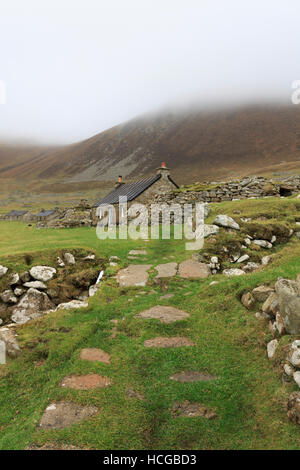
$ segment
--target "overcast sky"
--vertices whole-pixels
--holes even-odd
[[[163,107],[195,102],[202,106],[208,103],[217,104],[280,100],[289,101],[292,80],[300,79],[300,0],[79,0],[1,0],[0,17],[0,79],[6,83],[7,103],[0,105],[0,138],[22,138],[64,143],[80,140],[143,113]]]

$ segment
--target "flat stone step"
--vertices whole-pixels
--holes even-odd
[[[164,323],[170,323],[185,319],[189,317],[189,314],[181,310],[168,306],[160,306],[158,305],[147,310],[143,311],[135,316],[146,319],[156,319]]]
[[[133,256],[140,256],[147,255],[147,251],[145,250],[133,250],[129,251],[128,255]]]
[[[110,355],[102,350],[101,349],[93,348],[86,348],[81,351],[80,356],[81,359],[93,362],[101,362],[105,364],[110,364]]]
[[[43,429],[61,429],[72,425],[97,414],[99,410],[94,406],[84,406],[80,405],[70,402],[59,402],[50,404],[45,410],[40,422],[39,427]]]
[[[156,269],[158,273],[156,277],[157,278],[164,278],[173,277],[177,274],[177,270],[178,264],[174,262],[170,262],[170,263],[161,264],[156,266],[155,269]]]
[[[204,381],[208,381],[216,379],[216,377],[212,375],[207,374],[200,372],[187,371],[183,371],[181,372],[170,376],[170,379],[175,381],[182,382],[193,382]]]
[[[110,385],[111,383],[110,379],[97,374],[90,374],[81,376],[75,375],[71,375],[66,377],[61,381],[60,386],[62,387],[74,389],[79,390],[86,390],[93,389],[104,388]]]
[[[127,268],[120,270],[117,274],[117,281],[120,287],[143,286],[145,286],[148,281],[149,277],[148,271],[153,265],[138,265],[130,264]]]
[[[187,418],[202,417],[208,419],[213,419],[217,418],[217,414],[203,405],[199,403],[192,403],[188,401],[182,402],[175,402],[172,409],[172,413],[174,417],[189,417]]]
[[[157,338],[150,339],[145,341],[144,344],[145,347],[153,348],[157,347],[166,348],[172,348],[179,347],[194,346],[194,344],[189,338],[185,337],[155,337]]]
[[[199,279],[206,278],[211,275],[211,272],[209,266],[204,263],[201,263],[197,261],[190,259],[180,263],[179,267],[179,271],[178,273],[180,277],[188,279]]]

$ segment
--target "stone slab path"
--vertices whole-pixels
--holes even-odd
[[[170,323],[185,319],[189,317],[189,314],[181,310],[168,306],[160,306],[158,305],[137,314],[137,317],[148,319],[156,319],[164,323]]]
[[[152,265],[136,265],[130,264],[127,268],[120,270],[117,274],[117,281],[120,287],[143,286],[145,286],[148,281],[149,277],[148,270],[151,269]]]
[[[172,410],[174,418],[175,417],[187,417],[191,418],[196,417],[203,417],[207,419],[213,419],[217,418],[217,417],[216,413],[210,410],[201,404],[197,403],[190,403],[189,401],[185,401],[181,403],[179,402],[175,402]]]
[[[101,349],[93,348],[86,348],[81,351],[80,355],[80,359],[89,361],[94,362],[101,362],[105,364],[110,364],[110,355],[102,350]]]
[[[97,374],[90,374],[81,376],[75,375],[71,375],[66,377],[61,381],[60,386],[62,387],[74,389],[79,390],[85,390],[103,388],[107,387],[111,384],[110,379]]]
[[[133,256],[140,256],[147,255],[147,251],[145,250],[131,250],[128,254],[128,255]]]
[[[216,379],[216,377],[208,374],[206,374],[199,372],[188,371],[184,371],[170,376],[170,379],[175,381],[182,382],[193,382],[204,381],[208,381]]]
[[[147,340],[144,342],[144,346],[150,348],[158,347],[165,348],[173,348],[177,347],[194,346],[194,344],[189,338],[185,337],[158,337],[151,339]]]
[[[199,279],[206,278],[211,275],[211,273],[210,269],[205,263],[201,263],[197,261],[190,259],[189,260],[183,261],[179,266],[179,271],[178,273],[180,277],[188,279]]]
[[[97,414],[99,410],[94,406],[84,406],[69,402],[51,403],[46,409],[41,419],[39,426],[43,429],[61,429],[81,421]]]
[[[157,278],[166,278],[175,276],[177,274],[177,270],[178,264],[174,262],[169,262],[171,263],[160,264],[155,267],[158,273],[156,277]]]

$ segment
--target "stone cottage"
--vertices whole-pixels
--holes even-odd
[[[123,198],[127,198],[127,207],[129,208],[131,204],[136,203],[144,204],[146,205],[151,204],[157,195],[162,195],[173,192],[178,186],[173,180],[170,175],[170,172],[165,163],[163,162],[154,176],[146,178],[136,182],[128,183],[124,183],[120,175],[117,182],[115,185],[115,189],[102,199],[99,203],[94,206],[97,208],[97,218],[101,220],[108,217],[108,223],[110,224],[119,223],[119,210],[123,210],[122,204],[119,208],[119,203]],[[115,211],[112,210],[112,205],[115,209]],[[122,213],[121,216],[126,215]]]
[[[12,210],[4,216],[4,220],[12,221],[23,220],[24,216],[30,212],[27,210]]]
[[[39,222],[43,222],[48,221],[54,219],[58,216],[58,211],[56,207],[54,210],[47,210],[43,209],[38,213],[34,215],[34,217],[35,221]]]

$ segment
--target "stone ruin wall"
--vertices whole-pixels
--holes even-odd
[[[197,191],[174,191],[170,193],[156,195],[151,203],[175,203],[182,204],[186,203],[203,202],[211,203],[227,201],[238,199],[257,198],[269,196],[287,196],[300,193],[300,174],[283,179],[279,181],[262,177],[251,177],[227,182],[207,184],[207,190]]]

